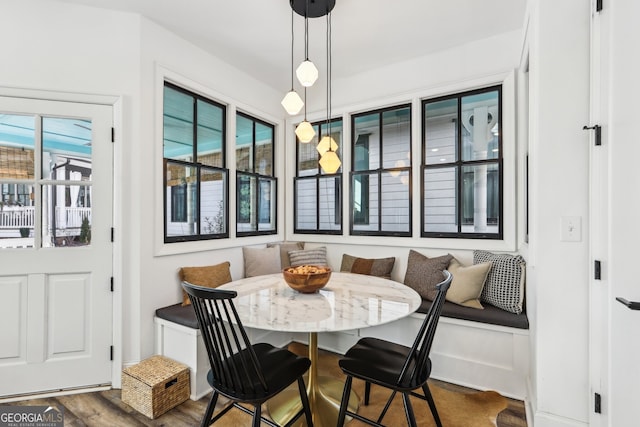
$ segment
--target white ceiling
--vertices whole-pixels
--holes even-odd
[[[520,29],[523,25],[527,0],[337,0],[332,15],[332,78],[337,79],[397,61],[401,61],[497,34]],[[288,0],[60,0],[65,2],[138,13],[157,23],[230,64],[243,70],[257,79],[279,90],[290,88],[291,64],[291,10]],[[309,19],[309,56],[323,72],[326,62],[326,17]],[[304,19],[295,13],[295,66],[304,59]]]

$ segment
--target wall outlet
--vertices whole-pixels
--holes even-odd
[[[582,240],[582,235],[581,216],[562,216],[561,219],[561,241],[568,242],[578,242]]]

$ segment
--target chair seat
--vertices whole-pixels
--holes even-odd
[[[339,361],[340,368],[347,374],[364,380],[373,383],[401,391],[406,390],[413,390],[421,386],[429,377],[431,369],[431,363],[428,359],[426,367],[419,376],[409,376],[403,384],[398,384],[398,377],[406,360],[411,348],[395,343],[369,337],[360,339]]]
[[[262,368],[267,386],[267,389],[263,391],[258,379],[243,380],[242,386],[246,391],[259,390],[254,392],[240,393],[235,390],[227,390],[224,384],[213,378],[211,369],[207,376],[208,383],[223,395],[247,403],[264,401],[264,399],[279,393],[307,371],[311,363],[309,359],[295,354],[285,348],[279,348],[266,343],[259,343],[252,346]],[[236,363],[242,364],[241,358],[245,359],[244,363],[249,363],[249,355],[247,350],[243,350],[232,357]]]

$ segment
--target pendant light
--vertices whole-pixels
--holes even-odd
[[[306,93],[307,91],[305,86],[304,93],[305,98],[304,113],[304,120],[300,123],[298,125],[295,130],[295,133],[299,141],[303,143],[308,143],[313,139],[315,135],[315,131],[312,125],[308,122],[307,118],[306,97]]]
[[[289,115],[294,115],[298,114],[304,105],[303,101],[298,94],[294,89],[294,20],[294,12],[292,8],[291,15],[291,89],[285,96],[281,102],[281,106],[282,105]]]
[[[296,74],[298,79],[301,85],[305,87],[309,87],[313,85],[318,78],[319,74],[318,70],[314,64],[309,60],[308,53],[308,20],[309,2],[310,1],[306,0],[306,5],[304,17],[305,19],[305,60],[297,67]]]
[[[332,60],[331,49],[331,11],[327,11],[327,30],[327,129],[327,134],[321,140],[316,149],[322,155],[319,163],[323,171],[328,174],[336,173],[341,166],[341,162],[337,154],[338,145],[331,135],[331,64]]]

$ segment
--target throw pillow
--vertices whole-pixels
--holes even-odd
[[[326,266],[328,265],[326,255],[326,247],[318,247],[313,249],[297,250],[289,251],[288,253],[290,261],[291,266],[306,265],[315,265]]]
[[[404,284],[416,290],[424,299],[433,300],[437,294],[436,286],[444,279],[443,272],[448,266],[453,256],[449,254],[433,258],[429,258],[424,255],[410,249],[408,259],[407,268],[404,280]]]
[[[185,281],[194,285],[214,288],[226,283],[231,282],[232,278],[230,272],[230,262],[224,262],[216,265],[196,267],[182,267],[179,271],[180,282]],[[190,305],[190,300],[187,293],[183,289],[183,297],[182,306]]]
[[[466,266],[461,265],[457,259],[453,258],[450,263],[447,269],[452,275],[452,282],[446,296],[446,300],[459,305],[479,309],[483,309],[480,299],[485,283],[486,279],[492,264],[488,262]]]
[[[373,259],[361,258],[353,256],[347,254],[343,254],[340,271],[389,278],[391,277],[391,272],[395,262],[395,257]]]
[[[481,296],[481,300],[504,310],[517,314],[522,313],[523,309],[525,274],[525,259],[520,255],[496,254],[491,252],[479,250],[475,250],[473,256],[474,264],[486,262],[491,262],[492,265],[490,270]]]
[[[243,247],[244,269],[244,277],[250,277],[269,274],[277,273],[281,271],[280,251],[278,247],[264,248],[257,248]]]
[[[278,247],[280,251],[281,268],[283,269],[291,265],[289,255],[289,251],[298,250],[304,250],[304,242],[282,242],[280,243],[268,243],[266,247]]]

